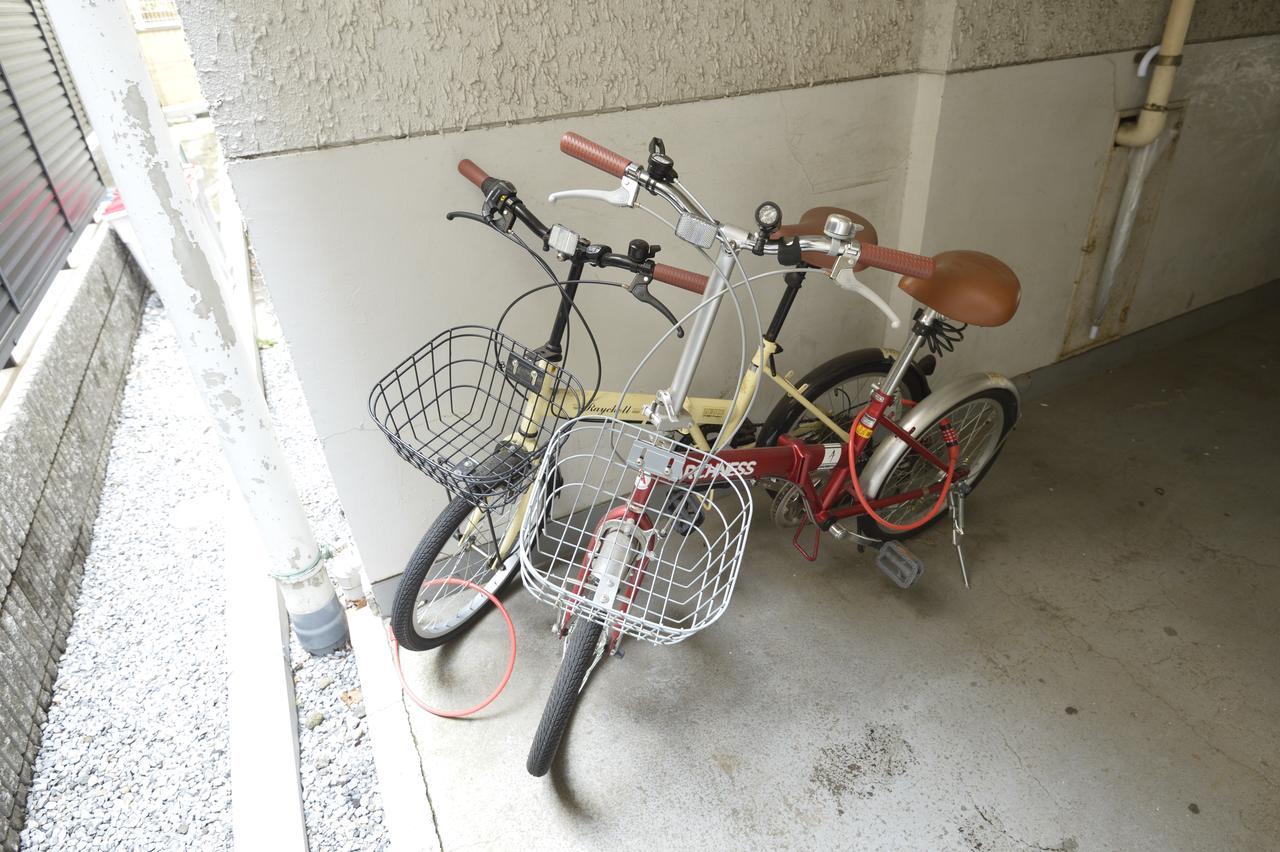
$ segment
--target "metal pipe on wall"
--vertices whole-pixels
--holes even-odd
[[[1153,143],[1140,148],[1128,149],[1128,172],[1111,238],[1094,299],[1089,336],[1090,340],[1097,339],[1104,320],[1117,274],[1126,254],[1147,178],[1152,168],[1165,148],[1168,137],[1158,137]]]
[[[155,287],[176,330],[178,341],[218,430],[225,456],[257,524],[293,628],[304,648],[314,654],[328,653],[348,641],[345,615],[326,574],[324,555],[314,539],[271,424],[271,417],[247,347],[239,340],[227,301],[227,273],[183,177],[181,159],[148,74],[124,0],[69,0],[49,5],[48,12],[90,120],[127,209]]]
[[[1160,45],[1160,49],[1153,63],[1154,67],[1145,102],[1136,122],[1122,124],[1116,135],[1116,144],[1123,147],[1141,147],[1149,144],[1157,138],[1165,125],[1167,108],[1178,66],[1181,62],[1183,48],[1195,0],[1171,0]]]
[[[1165,127],[1169,101],[1177,68],[1181,61],[1183,48],[1195,0],[1171,0],[1159,49],[1154,59],[1144,58],[1139,75],[1149,66],[1154,67],[1145,102],[1135,122],[1121,122],[1115,138],[1116,146],[1130,148],[1128,176],[1094,299],[1089,336],[1090,340],[1097,339],[1109,304],[1119,267],[1125,256],[1147,177],[1164,146],[1156,143]]]

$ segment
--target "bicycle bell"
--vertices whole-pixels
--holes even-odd
[[[824,224],[824,234],[830,239],[844,242],[850,240],[862,228],[848,217],[838,213],[832,213],[827,218]]]

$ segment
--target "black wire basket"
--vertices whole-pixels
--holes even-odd
[[[369,402],[370,414],[400,456],[444,487],[453,496],[461,496],[478,505],[497,507],[514,501],[529,485],[550,435],[561,420],[580,415],[587,399],[580,381],[569,373],[542,361],[536,353],[498,331],[482,326],[461,326],[444,331],[399,364],[372,389]]]

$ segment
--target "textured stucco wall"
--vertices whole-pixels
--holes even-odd
[[[85,269],[61,273],[71,278],[69,289],[58,293],[60,303],[0,407],[0,610],[0,848],[16,849],[34,762],[57,665],[71,623],[114,428],[115,415],[141,313],[147,282],[121,242],[110,232],[98,232],[96,253]]]
[[[726,4],[710,0],[619,0],[607,3],[539,3],[528,0],[390,0],[380,3],[352,0],[300,5],[288,0],[235,0],[227,4],[179,3],[202,83],[228,154],[233,157],[474,126],[689,100],[905,71],[913,67],[913,6],[890,0],[827,0],[811,4]]]
[[[522,0],[442,0],[438,2],[345,0],[304,5],[287,0],[232,0],[218,4],[179,0],[200,78],[227,154],[233,158],[503,123],[725,96],[918,70],[956,70],[1122,50],[1159,40],[1167,0],[1069,0],[926,0],[917,4],[885,0],[829,0],[808,4],[726,4],[710,0],[624,0],[595,4],[545,4]],[[1200,0],[1189,37],[1204,40],[1280,31],[1280,4],[1272,0]]]
[[[1169,0],[973,0],[955,1],[951,71],[1112,52],[1159,43]],[[1280,32],[1280,3],[1270,0],[1197,0],[1187,38],[1192,41],[1207,41]]]

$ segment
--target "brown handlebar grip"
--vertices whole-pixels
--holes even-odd
[[[458,172],[465,178],[479,188],[481,188],[483,184],[490,176],[470,159],[462,159],[458,164]]]
[[[623,178],[626,168],[632,164],[630,160],[574,132],[567,132],[561,137],[560,150],[566,154],[616,177]]]
[[[703,293],[708,283],[708,277],[694,272],[660,263],[655,263],[653,269],[653,278],[657,280],[687,291],[699,294]]]
[[[915,254],[874,244],[862,243],[858,263],[916,278],[929,278],[935,270],[935,262],[933,258]]]

